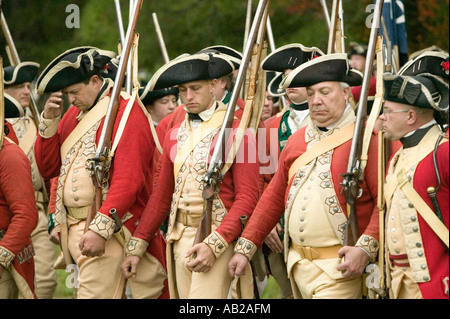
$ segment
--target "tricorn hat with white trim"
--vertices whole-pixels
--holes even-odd
[[[447,111],[449,107],[449,86],[441,79],[436,76],[429,74],[424,74],[415,76],[395,75],[386,72],[383,77],[385,89],[384,99],[390,101],[415,106],[420,108],[431,109],[438,111]]]
[[[220,78],[231,73],[235,70],[233,63],[223,54],[216,54],[209,52],[211,53],[200,53],[181,57],[173,60],[167,63],[163,66],[154,74],[149,83],[149,91],[156,90],[195,81],[204,80],[208,80]]]
[[[95,74],[100,74],[106,65],[117,54],[111,51],[102,50],[94,47],[86,46],[84,47],[77,47],[64,52],[52,61],[44,70],[40,75],[36,84],[36,90],[38,94],[53,92],[58,91],[66,87],[83,81],[89,78]]]
[[[398,75],[404,75],[411,76],[423,74],[430,74],[441,77],[448,82],[449,78],[449,54],[443,51],[426,51],[419,55],[415,58],[409,61],[399,70]]]
[[[277,49],[267,56],[262,62],[262,69],[267,70],[282,72],[288,69],[294,69],[304,63],[324,54],[321,50],[315,47],[306,47],[298,43],[294,43],[283,46]]]
[[[221,45],[214,45],[216,46],[212,46],[205,48],[198,52],[199,53],[207,53],[211,52],[221,54],[225,54],[230,61],[233,62],[235,69],[239,69],[243,57],[241,53],[234,49],[227,46]]]
[[[318,57],[301,65],[295,69],[281,82],[280,87],[284,88],[293,87],[307,87],[321,82],[330,81],[344,82],[351,86],[361,86],[363,77],[362,73],[355,69],[351,68],[348,62],[347,54],[343,53],[335,53]]]
[[[26,61],[28,62],[23,62],[15,66],[8,66],[4,68],[4,86],[8,86],[21,84],[27,82],[32,82],[36,79],[38,71],[40,66],[37,62]]]
[[[281,73],[279,73],[279,74],[272,77],[267,85],[267,90],[271,96],[275,97],[279,97],[284,95],[286,92],[285,90],[280,88],[280,82],[281,84],[283,78],[283,74]],[[273,71],[267,71],[268,73]]]
[[[4,102],[5,114],[5,118],[16,118],[23,117],[24,115],[24,110],[23,108],[18,101],[11,96],[5,92],[4,93]]]
[[[150,91],[149,88],[149,81],[146,86],[139,89],[139,97],[143,104],[146,105],[150,105],[156,100],[164,97],[170,95],[174,95],[178,98],[179,91],[178,87],[173,87],[165,88],[157,90]]]

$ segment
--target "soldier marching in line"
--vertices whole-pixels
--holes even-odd
[[[350,68],[345,54],[331,54],[322,56],[301,65],[293,71],[282,83],[283,88],[291,87],[307,87],[311,123],[291,136],[280,156],[278,169],[255,209],[235,248],[235,254],[228,265],[231,276],[241,276],[244,272],[244,268],[266,236],[274,227],[284,213],[285,217],[284,236],[284,253],[288,272],[295,298],[361,298],[362,273],[369,261],[376,258],[378,243],[378,209],[376,205],[377,181],[375,177],[377,169],[376,156],[376,138],[372,136],[369,158],[358,200],[358,217],[361,237],[354,239],[356,246],[343,246],[343,233],[347,218],[346,200],[341,191],[341,174],[345,173],[355,118],[355,114],[348,101],[351,86],[361,85],[363,74]],[[323,139],[326,143],[320,143]]]
[[[249,216],[258,199],[258,163],[247,159],[239,161],[234,160],[230,168],[224,175],[221,183],[212,200],[212,232],[201,242],[193,245],[204,212],[203,186],[202,178],[208,167],[208,161],[216,145],[216,136],[222,124],[226,111],[226,105],[216,100],[214,93],[220,77],[230,74],[234,71],[234,65],[224,54],[200,53],[171,61],[160,69],[151,80],[156,89],[178,85],[181,98],[187,110],[185,120],[168,132],[163,143],[164,148],[160,164],[161,168],[156,189],[149,201],[135,233],[127,247],[127,256],[122,266],[123,271],[128,278],[140,273],[138,269],[143,251],[153,240],[156,233],[170,210],[167,237],[167,256],[170,294],[170,298],[226,298],[233,278],[227,275],[227,263],[233,252],[234,241],[241,231],[240,220],[241,215]],[[243,142],[236,157],[243,159],[244,154],[256,154],[254,138],[248,137]],[[233,129],[240,123],[236,119],[233,123]]]
[[[385,223],[385,252],[387,263],[387,284],[390,299],[449,298],[449,256],[448,252],[449,238],[449,155],[448,128],[443,127],[448,124],[449,93],[448,80],[449,76],[448,53],[428,51],[418,56],[406,64],[397,75],[386,74],[384,78],[385,90],[385,102],[383,112],[380,117],[386,137],[394,141],[400,141],[402,146],[393,156],[388,166],[385,187],[385,196],[387,209]]]
[[[53,267],[56,260],[56,256],[55,245],[48,239],[48,195],[45,182],[39,172],[34,155],[34,143],[37,136],[37,128],[32,118],[27,114],[26,110],[30,106],[31,98],[31,90],[30,86],[37,76],[39,64],[32,62],[23,62],[15,66],[9,66],[4,68],[5,92],[18,101],[23,110],[24,116],[16,118],[7,119],[13,129],[18,141],[18,144],[28,157],[31,164],[32,180],[35,193],[36,204],[39,214],[39,220],[38,225],[32,234],[32,238],[35,254],[34,260],[35,264],[36,286],[36,294],[39,299],[52,299],[57,285],[57,276],[56,271]]]
[[[284,90],[291,104],[265,122],[267,154],[273,158],[269,163],[279,163],[276,174],[265,174],[266,183],[262,186],[258,160],[255,164],[245,156],[258,153],[253,135],[247,134],[239,151],[244,161],[236,160],[223,177],[213,198],[211,234],[202,242],[193,244],[204,210],[203,179],[230,99],[233,74],[240,66],[242,55],[228,47],[216,46],[172,60],[158,71],[140,95],[143,104],[133,103],[129,95],[123,93],[113,135],[120,141],[112,159],[108,186],[104,189],[102,206],[86,231],[86,218],[94,198],[92,177],[87,165],[94,155],[104,123],[103,120],[114,82],[102,77],[103,66],[116,54],[93,47],[81,47],[66,51],[50,63],[38,79],[37,92],[52,93],[44,108],[35,145],[32,121],[21,112],[30,102],[13,93],[27,89],[39,65],[27,62],[5,69],[7,115],[10,132],[1,145],[0,200],[6,210],[0,215],[0,298],[51,298],[55,288],[54,256],[45,257],[47,269],[40,265],[38,239],[32,238],[37,254],[35,258],[28,232],[43,235],[46,206],[44,178],[55,181],[49,231],[51,241],[61,245],[65,264],[78,266],[80,287],[75,290],[77,298],[122,298],[127,280],[134,298],[169,298],[196,298],[226,298],[234,278],[241,298],[254,297],[242,276],[249,273],[248,263],[263,242],[271,248],[268,265],[281,289],[284,298],[361,298],[364,267],[382,254],[388,261],[385,271],[390,298],[448,298],[448,218],[448,52],[426,52],[408,63],[395,75],[385,75],[385,103],[381,117],[385,137],[402,146],[389,163],[384,188],[387,210],[384,229],[378,225],[377,130],[370,136],[368,160],[358,196],[359,238],[353,238],[355,245],[344,245],[343,236],[349,212],[341,184],[351,144],[349,129],[355,122],[354,111],[348,101],[353,94],[358,102],[362,75],[349,60],[351,56],[368,54],[360,44],[347,54],[329,54],[298,44],[289,44],[273,52],[262,63],[262,69],[283,72],[278,94]],[[147,99],[179,93],[184,103],[167,116],[160,118],[143,109]],[[236,129],[244,110],[245,102],[238,98],[233,125]],[[67,95],[72,106],[62,117],[62,92]],[[42,293],[40,272],[48,274],[49,290]],[[12,188],[11,173],[20,178],[20,187]],[[271,128],[276,129],[276,153],[272,148]],[[379,231],[386,234],[383,249],[379,250]],[[128,123],[122,131],[120,124],[129,109]],[[166,220],[169,226],[164,232],[166,243],[159,229]],[[242,234],[241,216],[250,218]],[[16,215],[25,221],[17,233]],[[29,162],[19,152],[14,142],[26,152]],[[55,251],[48,240],[45,252]],[[31,202],[38,207],[39,216],[30,207]],[[20,202],[24,206],[17,210],[13,203]],[[30,180],[36,196],[30,196]],[[374,90],[376,80],[373,76],[370,87]]]
[[[304,87],[294,87],[282,90],[290,102],[290,106],[283,106],[282,111],[263,122],[266,130],[266,152],[272,159],[270,163],[278,163],[278,159],[290,136],[299,129],[307,125],[310,121],[306,90]],[[321,50],[315,47],[306,47],[301,44],[296,43],[283,46],[279,48],[266,57],[262,64],[262,69],[272,71],[281,72],[278,77],[280,83],[282,77],[286,77],[297,67],[323,54]],[[284,225],[282,216],[280,221],[267,237],[264,242],[269,251],[263,249],[267,265],[278,284],[283,298],[292,298],[292,293],[283,256],[282,231]],[[264,175],[264,184],[263,188],[265,189],[273,177],[275,170]],[[270,146],[277,145],[275,152]],[[271,82],[277,82],[276,79]],[[280,91],[278,87],[276,89]]]
[[[0,299],[15,299],[19,298],[36,299],[35,285],[34,253],[31,236],[38,223],[38,212],[36,206],[33,186],[31,176],[31,163],[19,146],[6,136],[2,136],[0,152]],[[24,116],[22,106],[12,97],[5,93],[5,119]]]
[[[125,93],[121,93],[119,107],[114,127],[112,144],[120,137],[120,143],[116,143],[109,172],[108,184],[102,193],[103,201],[90,224],[86,226],[86,219],[95,197],[92,178],[88,169],[88,164],[95,154],[114,82],[101,76],[105,65],[116,53],[92,47],[79,47],[64,52],[52,61],[38,77],[37,93],[52,93],[46,102],[39,126],[39,134],[35,146],[36,159],[43,176],[49,179],[58,176],[55,209],[50,237],[61,246],[66,265],[77,265],[79,287],[75,289],[77,298],[124,298],[125,279],[120,269],[120,264],[123,259],[123,245],[131,236],[151,192],[152,182],[152,158],[155,145],[150,128],[150,122],[140,105]],[[134,298],[166,298],[167,294],[164,248],[164,242],[159,232],[145,254],[141,266],[143,270],[140,275],[128,281]],[[72,105],[61,118],[63,92]],[[127,119],[127,125],[121,125],[123,119]],[[113,213],[117,214],[119,221],[114,217]]]

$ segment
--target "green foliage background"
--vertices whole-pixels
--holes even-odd
[[[68,49],[77,46],[90,45],[116,51],[119,37],[114,0],[2,0],[2,8],[22,61],[31,60],[40,63],[42,69],[58,55]],[[157,13],[170,58],[186,53],[193,53],[205,47],[217,44],[223,44],[242,51],[246,16],[247,0],[144,0],[137,28],[140,35],[139,52],[139,65],[145,81],[164,63],[158,43],[152,17],[153,12]],[[276,47],[290,43],[299,42],[307,46],[316,46],[326,51],[328,33],[319,0],[300,1],[296,0],[271,0],[270,14]],[[449,43],[448,35],[449,25],[449,0],[404,0],[409,47],[410,53],[435,44],[448,51]],[[365,22],[370,13],[365,10],[372,0],[343,0],[346,44],[352,41],[367,43],[370,30],[366,27]],[[80,28],[66,28],[66,20],[71,12],[65,12],[68,4],[76,4],[80,10]],[[128,23],[129,0],[120,0],[124,24]],[[0,53],[7,64],[3,37],[0,37]],[[253,0],[253,12],[259,1]],[[332,1],[327,0],[330,11]]]

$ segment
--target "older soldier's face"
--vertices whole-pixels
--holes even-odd
[[[13,85],[6,88],[5,87],[5,92],[7,93],[19,102],[22,107],[25,108],[29,106],[30,102],[30,82],[27,82],[16,85]]]
[[[180,97],[189,112],[197,114],[208,109],[213,105],[214,99],[214,94],[215,88],[217,84],[217,78],[212,80],[205,80],[189,82],[184,84],[179,85],[179,89]]]
[[[311,86],[307,87],[308,102],[310,113],[310,118],[315,125],[319,127],[325,127],[333,124],[339,120],[346,108],[346,101],[349,96],[349,88],[342,89],[339,82],[330,81],[326,82],[321,82]]]

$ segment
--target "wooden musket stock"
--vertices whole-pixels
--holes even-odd
[[[90,208],[86,222],[85,231],[87,231],[95,215],[99,210],[102,204],[102,191],[107,182],[110,162],[109,155],[111,147],[113,129],[120,103],[120,94],[133,42],[136,27],[143,0],[136,0],[133,10],[133,17],[129,24],[125,40],[125,44],[123,50],[110,99],[101,134],[98,143],[95,157],[90,160],[89,167],[92,173],[93,182],[95,187],[95,199]]]
[[[347,170],[343,177],[343,183],[347,204],[348,221],[344,233],[344,245],[354,245],[359,237],[357,210],[357,199],[359,194],[361,181],[364,173],[361,167],[361,158],[363,138],[363,134],[367,116],[367,103],[374,58],[376,47],[376,43],[384,0],[377,0],[375,8],[374,17],[371,30],[368,47],[368,52],[363,80],[359,105],[357,109],[356,121],[348,163]]]
[[[221,170],[224,164],[226,157],[226,144],[234,118],[234,114],[237,102],[250,60],[252,56],[253,47],[256,41],[262,21],[269,4],[270,0],[260,0],[258,6],[252,25],[243,55],[242,61],[239,70],[228,107],[217,140],[216,146],[212,155],[210,163],[203,179],[203,183],[204,187],[202,195],[206,203],[202,219],[200,224],[194,241],[194,245],[203,241],[211,232],[211,219],[212,203],[213,197],[222,178],[221,174]]]

